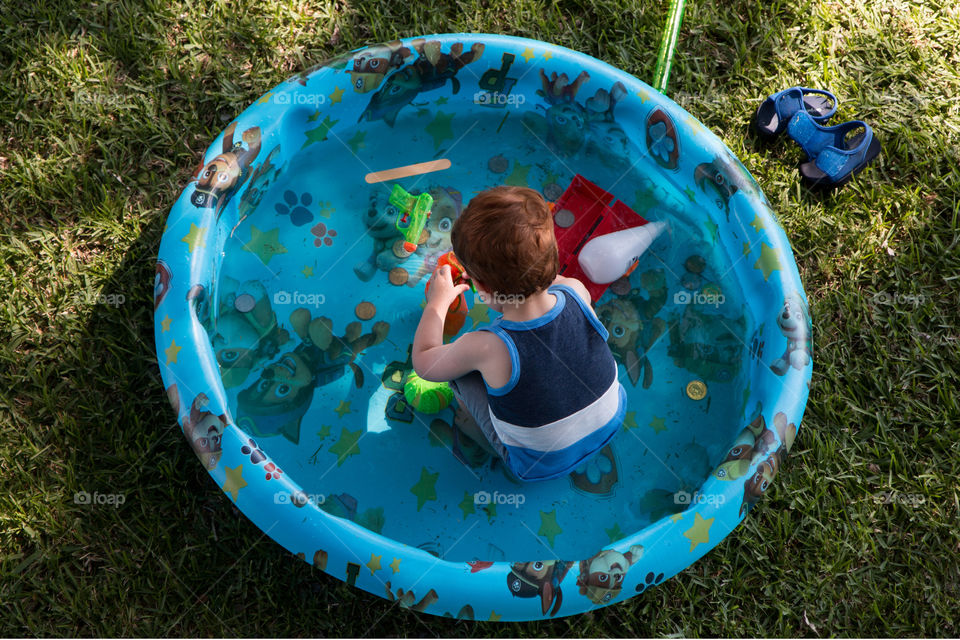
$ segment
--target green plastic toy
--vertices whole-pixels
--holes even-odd
[[[429,193],[423,193],[418,196],[411,195],[398,184],[394,184],[389,200],[400,212],[396,222],[396,227],[404,237],[405,241],[403,245],[403,249],[411,253],[417,250],[417,243],[423,231],[430,216],[433,199]]]
[[[426,414],[435,414],[446,408],[453,399],[453,393],[448,384],[444,382],[440,383],[427,381],[421,378],[414,372],[410,371],[407,376],[404,385],[404,395],[407,401],[416,411]]]

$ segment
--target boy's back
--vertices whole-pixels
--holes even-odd
[[[465,433],[501,456],[515,475],[524,480],[544,480],[568,473],[604,446],[619,430],[625,411],[625,393],[617,379],[617,365],[606,343],[608,335],[589,305],[589,294],[579,281],[557,276],[557,252],[551,213],[540,195],[531,189],[502,187],[478,194],[455,224],[452,237],[456,254],[487,303],[504,316],[446,345],[442,344],[442,328],[446,307],[467,285],[454,287],[447,268],[439,270],[432,281],[427,304],[414,341],[413,362],[419,376],[429,380],[449,380],[460,405],[468,410],[477,423],[464,428]]]

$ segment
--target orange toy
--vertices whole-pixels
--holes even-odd
[[[462,292],[451,304],[448,308],[444,323],[443,334],[445,338],[449,338],[457,334],[463,328],[468,311],[466,295]],[[434,272],[445,265],[449,265],[454,285],[467,284],[475,291],[472,281],[467,275],[464,268],[452,251],[448,251],[438,259]],[[430,283],[428,280],[425,293],[429,290]]]

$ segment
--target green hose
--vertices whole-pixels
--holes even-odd
[[[653,87],[662,93],[665,93],[681,25],[685,6],[685,0],[671,0],[667,19],[664,29],[655,70]]]

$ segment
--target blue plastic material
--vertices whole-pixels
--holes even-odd
[[[832,127],[824,127],[816,123],[804,112],[796,112],[788,126],[788,135],[801,146],[810,161],[824,174],[823,179],[833,182],[837,182],[847,177],[870,162],[879,152],[879,146],[875,141],[872,128],[865,122],[858,120],[846,122]],[[862,129],[862,132],[847,138],[850,133]]]
[[[758,131],[765,137],[774,137],[782,133],[795,113],[804,112],[817,122],[824,123],[835,114],[838,104],[836,97],[830,92],[826,90],[796,86],[784,90],[767,97],[757,110],[754,122]]]
[[[171,210],[160,247],[155,286],[155,339],[163,384],[185,435],[209,474],[237,508],[286,550],[349,584],[425,613],[483,620],[524,620],[581,613],[637,595],[688,567],[737,527],[783,465],[802,418],[812,369],[811,320],[789,243],[754,179],[721,140],[675,103],[631,75],[579,52],[532,40],[485,34],[447,34],[358,48],[305,71],[272,89],[239,115],[206,151],[203,165]],[[488,455],[454,430],[460,419],[451,407],[431,416],[415,414],[403,398],[403,381],[428,277],[449,247],[452,223],[476,192],[500,184],[527,185],[555,201],[578,172],[646,218],[669,225],[632,271],[594,303],[628,397],[624,426],[607,447],[568,476],[533,484],[518,484]],[[405,251],[389,196],[396,183],[413,196],[430,193],[433,210],[413,252]],[[463,332],[487,325],[496,313],[472,296]],[[575,384],[575,372],[557,372],[557,385]],[[583,212],[563,211],[565,225]],[[456,442],[465,465],[450,452]]]

